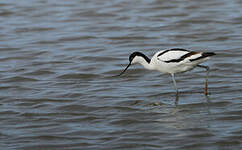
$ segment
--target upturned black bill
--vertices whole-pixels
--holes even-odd
[[[120,76],[128,69],[131,64],[130,62],[128,65],[118,76]]]

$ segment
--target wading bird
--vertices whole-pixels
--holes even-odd
[[[138,63],[144,66],[145,69],[159,71],[163,73],[170,74],[172,78],[174,86],[176,90],[176,95],[178,99],[178,89],[176,83],[174,74],[177,73],[185,72],[191,70],[196,67],[198,67],[206,69],[207,73],[206,72],[205,89],[205,95],[208,95],[208,78],[209,68],[208,66],[200,65],[200,63],[202,63],[209,59],[211,55],[212,56],[216,54],[213,52],[198,52],[186,50],[186,49],[175,48],[173,49],[165,50],[157,52],[152,58],[153,59],[149,59],[147,56],[140,52],[136,52],[132,53],[129,57],[129,63],[128,65],[118,76],[122,75],[129,67],[130,65]]]

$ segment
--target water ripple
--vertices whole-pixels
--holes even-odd
[[[97,1],[74,1],[56,0],[48,1],[38,0],[34,2],[13,0],[0,2],[1,9],[0,14],[0,83],[0,144],[5,150],[18,149],[63,149],[67,150],[82,149],[168,149],[241,149],[242,136],[241,123],[242,104],[241,88],[242,84],[241,67],[242,46],[241,39],[241,7],[242,3],[236,0],[186,1],[123,1],[119,0]],[[140,66],[132,65],[124,76],[116,77],[129,63],[128,56],[135,51],[140,51],[151,57],[156,51],[178,47],[199,51],[214,51],[217,55],[204,64],[210,66],[209,83],[209,96],[203,96],[205,72],[199,68],[183,74],[177,74],[176,78],[180,93],[179,103],[175,106],[175,93],[170,76],[145,70]]]

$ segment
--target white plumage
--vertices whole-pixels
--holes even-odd
[[[128,65],[120,74],[121,75],[127,70],[129,66],[133,64],[138,63],[144,66],[144,68],[148,69],[149,70],[155,70],[159,71],[163,73],[167,73],[171,74],[174,85],[176,89],[176,94],[178,97],[178,90],[176,84],[175,77],[174,79],[174,74],[177,73],[188,71],[196,67],[198,67],[205,68],[207,71],[207,75],[205,85],[205,93],[207,96],[208,92],[208,87],[207,89],[208,83],[208,75],[209,67],[207,66],[200,65],[198,64],[202,63],[210,58],[210,56],[212,56],[216,54],[212,52],[200,52],[190,51],[185,49],[181,49],[175,48],[177,49],[172,49],[160,51],[156,53],[155,54],[152,58],[153,59],[149,59],[147,56],[140,52],[135,52],[130,55],[129,58],[130,63]]]
[[[154,57],[151,58],[156,58],[156,56],[158,60],[163,61],[168,61],[174,59],[178,59],[184,55],[190,52],[187,51],[173,50],[168,51],[164,50],[162,51],[160,51],[155,54]],[[157,55],[162,54],[159,56]]]
[[[157,52],[152,58],[151,60],[151,64],[149,65],[156,66],[155,69],[163,73],[168,73],[172,74],[177,73],[188,71],[192,69],[199,64],[209,59],[209,57],[205,57],[201,58],[203,54],[202,52],[194,52],[188,51],[181,49],[172,49],[170,50]],[[192,60],[196,60],[197,61],[192,61]],[[200,58],[202,59],[198,59],[196,58]]]

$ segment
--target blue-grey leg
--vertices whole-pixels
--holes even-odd
[[[206,73],[205,84],[205,93],[204,91],[205,95],[208,95],[208,81],[209,67],[208,66],[198,65],[197,66],[197,67],[204,68],[206,69]]]
[[[178,91],[177,84],[176,83],[174,74],[171,74],[174,86],[176,90],[176,96],[175,105],[177,105],[179,100]]]
[[[176,95],[178,95],[178,91],[177,84],[176,83],[174,74],[173,73],[171,74],[174,86],[176,90]]]

